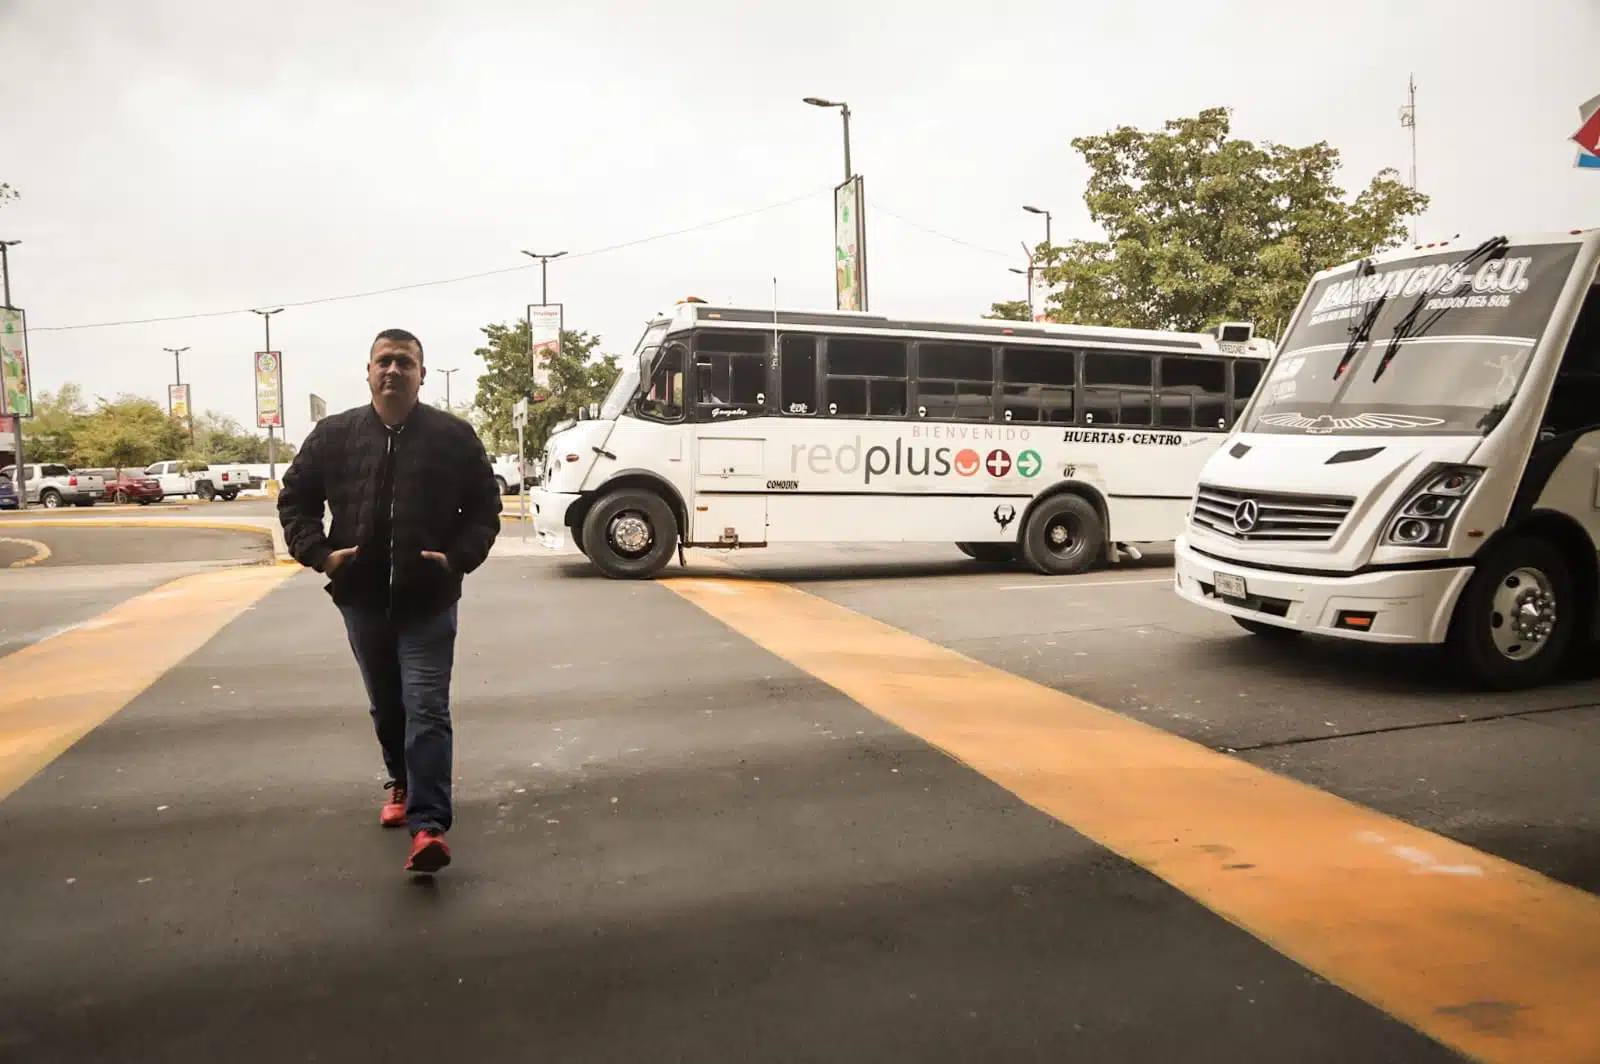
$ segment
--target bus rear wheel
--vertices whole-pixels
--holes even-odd
[[[963,553],[977,561],[989,564],[1002,564],[1013,562],[1017,555],[1017,549],[1015,545],[1007,543],[981,542],[959,542],[955,545]]]
[[[1481,562],[1464,590],[1453,617],[1447,644],[1452,660],[1481,685],[1501,691],[1537,686],[1551,679],[1560,667],[1574,635],[1574,625],[1579,612],[1571,569],[1561,551],[1550,542],[1523,535],[1507,541]]]
[[[1030,566],[1044,575],[1067,575],[1087,571],[1101,557],[1105,544],[1104,525],[1094,505],[1080,495],[1067,493],[1048,498],[1035,507],[1021,536],[1021,554]]]
[[[650,579],[671,561],[679,534],[678,524],[671,508],[658,494],[638,489],[625,489],[605,496],[596,502],[585,517],[582,530],[582,550],[604,574],[615,579]]]

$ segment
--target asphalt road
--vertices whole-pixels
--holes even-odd
[[[11,858],[0,885],[8,948],[0,973],[0,1059],[24,1061],[373,1060],[421,1053],[472,1060],[695,1061],[1445,1061],[1462,1057],[1333,983],[914,732],[816,678],[793,649],[765,649],[666,583],[612,583],[579,562],[504,557],[472,578],[462,610],[456,672],[457,864],[432,880],[402,875],[404,838],[377,828],[382,772],[341,626],[314,575],[291,576],[0,803],[0,832]],[[1514,697],[1463,692],[1428,654],[1366,654],[1319,643],[1273,648],[1175,600],[1163,560],[1062,581],[987,569],[946,549],[876,548],[752,553],[726,565],[694,559],[695,594],[756,597],[770,581],[862,617],[861,666],[887,693],[950,664],[873,651],[898,633],[1157,727],[1591,891],[1600,890],[1600,804],[1592,779],[1600,742],[1600,684],[1591,679]],[[969,705],[973,722],[1002,717],[1006,687]]]

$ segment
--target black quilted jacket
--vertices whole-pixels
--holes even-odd
[[[460,599],[462,577],[483,564],[500,529],[501,499],[487,453],[471,425],[452,415],[420,403],[395,438],[391,571],[387,606],[406,612],[443,608]],[[313,428],[283,476],[277,509],[291,555],[304,565],[321,572],[332,549],[377,546],[375,511],[389,433],[369,404],[322,419]],[[355,563],[338,567],[326,589],[342,605],[352,601],[360,553]],[[423,550],[445,553],[450,570],[420,555]],[[324,531],[324,506],[331,512],[331,525]]]

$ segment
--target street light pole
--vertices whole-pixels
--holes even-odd
[[[174,361],[175,385],[182,386],[181,374],[180,355],[191,348],[186,346],[181,348],[163,348],[164,351],[173,355]],[[190,404],[186,403],[186,418],[192,445],[194,438],[194,426],[193,411],[189,408]],[[170,414],[170,401],[169,403],[169,416]]]
[[[12,414],[12,422],[14,431],[16,476],[15,483],[19,511],[27,509],[23,419],[19,414]],[[11,299],[8,251],[10,247],[20,244],[21,240],[0,240],[0,294],[3,294],[3,306],[7,309],[13,309]]]
[[[1010,268],[1010,272],[1025,276],[1027,285],[1027,295],[1026,302],[1028,309],[1028,318],[1030,322],[1035,319],[1033,297],[1035,267],[1031,261],[1026,270],[1014,267]]]
[[[269,483],[276,480],[276,439],[274,426],[268,425],[269,474]],[[270,320],[271,316],[282,311],[282,307],[264,310],[259,309],[252,311],[262,316],[265,334],[265,351],[271,352],[270,329]],[[278,368],[280,391],[278,406],[278,418],[282,420],[281,376],[282,372],[281,359],[278,359]]]
[[[539,261],[541,265],[541,305],[548,305],[547,267],[550,260],[561,258],[569,253],[565,250],[550,254],[543,254],[523,249],[523,254]]]
[[[1045,243],[1046,247],[1053,246],[1051,236],[1051,211],[1037,207],[1024,205],[1023,210],[1032,214],[1041,215],[1045,218]]]
[[[445,387],[446,391],[445,402],[445,409],[448,413],[451,409],[451,393],[450,389],[451,385],[451,378],[454,373],[459,371],[459,368],[449,368],[436,371],[445,376]]]
[[[843,126],[843,137],[845,181],[849,181],[854,175],[851,158],[850,137],[850,120],[851,112],[847,103],[842,101],[835,101],[814,97],[805,97],[803,102],[812,106],[823,108],[836,108],[841,111]]]

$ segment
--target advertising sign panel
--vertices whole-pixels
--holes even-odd
[[[258,428],[282,428],[284,424],[282,408],[282,372],[280,352],[256,352],[254,356],[254,366],[257,418]]]

